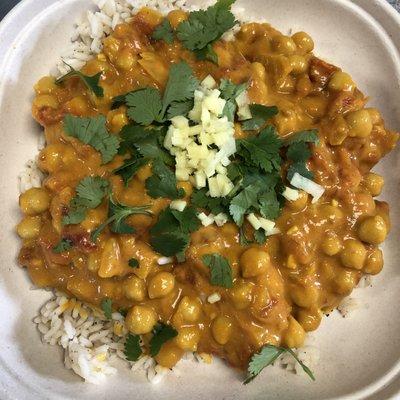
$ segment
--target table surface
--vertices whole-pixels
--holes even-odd
[[[0,21],[1,21],[11,8],[15,6],[20,0],[0,0]],[[393,5],[400,11],[400,0],[387,0]]]

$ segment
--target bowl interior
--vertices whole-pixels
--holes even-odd
[[[40,130],[29,115],[33,84],[52,69],[68,42],[73,30],[73,24],[91,4],[89,0],[25,0],[23,4],[3,26],[0,36],[0,53],[4,55],[0,78],[0,192],[2,227],[0,234],[0,313],[3,317],[0,347],[0,388],[4,393],[4,398],[51,399],[145,398],[150,400],[160,398],[187,399],[218,398],[241,399],[278,399],[365,399],[398,373],[400,353],[400,312],[397,306],[400,278],[397,262],[400,256],[400,248],[396,243],[400,233],[399,182],[400,155],[397,149],[376,168],[385,176],[386,186],[382,197],[391,202],[392,232],[384,247],[386,261],[384,272],[373,280],[373,288],[357,289],[353,295],[361,300],[363,306],[345,320],[336,312],[325,318],[319,331],[313,335],[314,343],[320,348],[321,359],[315,371],[317,381],[312,383],[303,375],[297,376],[277,368],[269,368],[250,385],[242,386],[240,374],[225,367],[217,360],[211,366],[182,361],[177,368],[179,374],[170,376],[158,386],[150,385],[142,374],[134,374],[122,367],[119,374],[101,386],[84,385],[80,379],[63,368],[61,354],[57,348],[42,344],[32,320],[40,306],[50,295],[44,291],[30,290],[32,286],[24,271],[17,266],[15,259],[20,244],[13,229],[19,219],[17,177],[27,160],[35,157]],[[284,32],[304,30],[314,38],[316,45],[315,53],[351,73],[359,88],[372,97],[371,104],[381,110],[389,127],[400,130],[400,92],[399,87],[400,67],[397,48],[400,44],[400,38],[391,39],[378,20],[383,22],[386,11],[379,0],[371,0],[368,8],[373,15],[349,1],[341,0],[238,0],[238,7],[245,7],[247,18],[255,20],[263,19]],[[399,23],[392,17],[390,30]]]

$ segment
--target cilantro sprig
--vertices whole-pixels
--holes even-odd
[[[101,308],[104,314],[107,319],[111,319],[112,317],[112,299],[108,298],[103,298],[101,302]]]
[[[307,375],[315,382],[315,378],[311,370],[300,360],[292,349],[274,346],[272,345],[265,345],[259,352],[253,355],[249,363],[248,368],[248,373],[247,377],[243,383],[248,384],[266,367],[273,364],[279,357],[285,353],[291,354],[300,365]]]
[[[71,250],[73,246],[73,241],[70,239],[66,238],[62,238],[58,243],[57,245],[53,247],[53,252],[58,254]]]
[[[197,217],[197,211],[194,207],[188,206],[182,212],[168,208],[164,209],[160,214],[156,223],[150,230],[150,242],[154,250],[163,255],[169,257],[179,254],[183,254],[190,241],[190,233],[195,231],[200,227],[200,222]]]
[[[129,333],[126,339],[124,346],[124,353],[127,360],[132,362],[137,361],[142,354],[142,350],[140,344],[140,336]]]
[[[152,215],[148,205],[142,206],[135,206],[133,207],[125,205],[126,204],[116,202],[113,198],[110,198],[109,205],[109,209],[108,216],[107,220],[94,230],[91,235],[93,241],[96,241],[102,231],[109,225],[111,232],[125,234],[130,234],[135,233],[135,229],[130,225],[126,224],[126,219],[130,216],[135,214]]]
[[[62,225],[78,224],[85,219],[87,211],[98,207],[102,202],[104,198],[109,192],[109,184],[107,180],[98,176],[93,177],[86,177],[80,181],[76,188],[76,196],[70,201],[68,213],[62,219]]]
[[[163,344],[169,341],[178,335],[178,332],[170,325],[162,323],[158,323],[154,328],[152,332],[153,336],[150,341],[150,355],[154,358],[159,352]]]
[[[197,58],[202,60],[207,59],[216,63],[218,62],[217,56],[213,49],[212,45],[228,30],[235,26],[236,22],[235,18],[230,9],[235,0],[218,0],[215,5],[209,7],[205,10],[191,12],[187,20],[180,23],[177,28],[177,36],[185,48],[192,51],[196,54]]]
[[[79,71],[74,69],[73,67],[66,63],[65,63],[70,69],[70,71],[64,75],[58,78],[55,82],[56,84],[60,84],[72,77],[78,77],[87,87],[90,90],[98,97],[104,97],[104,92],[103,88],[99,84],[102,73],[100,72],[92,76],[88,76]]]
[[[168,19],[166,17],[161,24],[157,26],[152,35],[152,38],[156,40],[164,40],[167,44],[172,44],[174,40],[174,34],[173,29]]]
[[[177,115],[181,115],[182,110],[189,111],[193,103],[194,93],[200,83],[194,75],[192,70],[186,62],[182,61],[171,66],[169,76],[163,96],[157,89],[148,87],[136,90],[124,95],[125,101],[128,107],[128,117],[140,125],[149,125],[153,123],[162,123],[171,118]]]
[[[118,152],[119,144],[119,140],[116,136],[109,133],[106,127],[106,118],[102,114],[95,117],[77,117],[67,113],[64,118],[64,129],[67,135],[74,137],[86,144],[90,145],[101,153],[103,165],[110,162]]]
[[[224,257],[216,253],[203,255],[202,259],[204,264],[210,269],[210,281],[212,285],[227,288],[232,288],[233,284],[232,270],[228,260]]]
[[[246,131],[249,130],[257,130],[263,127],[266,122],[267,121],[274,116],[278,114],[278,108],[275,106],[266,106],[259,104],[251,104],[249,107],[251,112],[252,118],[243,122],[242,129]]]
[[[223,111],[223,115],[227,116],[229,121],[234,121],[235,114],[237,109],[237,105],[235,99],[242,93],[247,89],[247,83],[243,83],[238,85],[235,84],[231,81],[227,79],[222,79],[220,85],[219,89],[221,92],[221,97],[226,100],[226,103]]]

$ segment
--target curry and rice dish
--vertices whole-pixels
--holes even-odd
[[[43,77],[35,86],[32,115],[43,127],[47,144],[37,157],[40,170],[46,175],[41,188],[31,188],[20,196],[20,207],[24,215],[16,230],[23,241],[18,262],[26,268],[35,286],[56,289],[103,310],[105,314],[122,313],[127,331],[127,359],[136,360],[143,354],[150,354],[158,364],[171,369],[188,351],[218,355],[233,367],[249,371],[247,382],[283,353],[302,346],[308,332],[318,329],[323,315],[332,311],[350,293],[364,275],[378,275],[384,264],[380,248],[390,229],[388,204],[374,199],[380,194],[385,180],[370,169],[395,146],[399,134],[387,129],[378,110],[366,107],[367,99],[347,73],[313,55],[314,40],[302,31],[286,37],[267,24],[245,23],[230,41],[220,37],[236,25],[229,1],[220,1],[206,10],[188,13],[177,9],[166,16],[144,7],[129,22],[120,24],[104,39],[102,51],[78,71],[73,68],[62,78]]]

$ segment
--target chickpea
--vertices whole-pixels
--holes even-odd
[[[48,193],[45,189],[41,188],[31,188],[25,192],[21,195],[19,201],[20,207],[23,213],[29,215],[33,215],[41,213],[45,211],[49,208],[50,204],[50,198]]]
[[[230,296],[233,302],[236,309],[241,310],[247,308],[251,304],[252,300],[252,295],[253,285],[251,282],[242,281],[235,283],[234,287],[230,291]]]
[[[358,137],[363,138],[367,137],[371,134],[373,126],[371,119],[370,114],[367,110],[364,109],[348,113],[345,118],[349,126],[349,137]]]
[[[174,288],[175,284],[175,279],[174,275],[168,272],[160,272],[151,278],[148,285],[148,292],[150,299],[161,298],[166,296],[171,293]]]
[[[43,95],[39,95],[34,99],[33,104],[33,105],[39,109],[42,108],[47,107],[51,108],[56,109],[59,107],[59,103],[56,97],[52,95],[45,94]]]
[[[45,94],[51,94],[56,90],[57,90],[58,86],[56,85],[54,77],[48,76],[42,78],[38,81],[34,87],[36,93],[40,95]]]
[[[19,236],[23,239],[33,239],[38,237],[40,232],[41,226],[41,220],[40,216],[28,216],[23,219],[17,226],[17,232]]]
[[[129,331],[133,333],[138,335],[150,333],[157,322],[157,314],[152,308],[145,306],[136,305],[131,308],[128,313],[125,320],[126,325]]]
[[[90,253],[87,260],[87,269],[92,272],[97,272],[100,267],[100,259],[101,261],[99,254],[96,252],[92,252],[94,253]]]
[[[351,239],[345,241],[340,256],[341,261],[345,267],[354,269],[358,270],[362,269],[366,258],[366,250],[364,246],[360,241]]]
[[[321,322],[322,318],[322,314],[321,310],[312,308],[314,309],[300,309],[297,314],[297,320],[306,332],[308,332],[316,330],[319,326]]]
[[[290,290],[290,295],[294,303],[300,307],[309,308],[313,307],[318,302],[319,296],[319,291],[317,287],[313,286],[309,286],[305,287],[296,285],[293,285]]]
[[[308,68],[308,64],[306,59],[302,56],[298,55],[291,55],[289,59],[290,64],[292,68],[292,72],[295,74],[301,74],[306,72]]]
[[[174,316],[174,324],[180,325],[180,319],[184,321],[181,321],[187,323],[192,323],[196,322],[199,318],[201,313],[201,301],[197,298],[185,296],[180,302],[176,312]]]
[[[185,352],[175,344],[174,341],[169,341],[163,344],[159,352],[155,357],[156,362],[160,365],[167,368],[173,368],[176,364],[182,357]]]
[[[355,87],[356,86],[350,75],[342,71],[337,71],[332,74],[328,86],[330,90],[335,91],[352,91]]]
[[[246,278],[254,277],[267,272],[271,265],[270,257],[268,253],[264,251],[254,247],[253,247],[243,252],[240,258],[240,263],[242,272],[242,276]]]
[[[178,330],[178,335],[175,339],[175,344],[183,350],[192,352],[197,350],[197,345],[200,339],[200,330],[196,327],[184,327]]]
[[[368,256],[363,270],[366,273],[373,275],[380,273],[383,268],[383,255],[382,251],[378,248],[376,248],[372,250],[372,251]]]
[[[329,204],[324,204],[319,207],[319,213],[328,220],[333,223],[339,223],[343,218],[343,213],[338,206],[336,206]]]
[[[308,195],[307,193],[303,191],[299,191],[299,197],[297,200],[288,202],[288,205],[292,210],[299,211],[303,210],[306,206],[308,202]]]
[[[293,40],[299,50],[304,54],[312,52],[314,48],[314,42],[313,40],[307,33],[303,32],[296,32],[292,37]]]
[[[272,43],[274,50],[279,53],[285,55],[289,55],[293,54],[296,50],[296,45],[292,38],[282,35],[278,35],[273,38]]]
[[[350,294],[353,289],[357,284],[359,275],[358,272],[353,270],[341,269],[337,274],[334,280],[334,286],[335,290],[338,294],[345,295]]]
[[[340,239],[335,235],[331,235],[327,237],[326,237],[321,244],[322,249],[325,254],[331,256],[336,255],[340,251],[342,247]]]
[[[307,76],[309,75],[303,75],[298,78],[296,86],[296,91],[302,96],[306,96],[312,91],[313,87],[313,86],[309,77]]]
[[[374,200],[372,196],[368,193],[364,193],[360,192],[361,193],[356,193],[353,200],[353,213],[360,215],[370,215],[374,213],[375,213],[376,205]]]
[[[212,334],[216,342],[221,345],[225,345],[228,342],[231,335],[232,329],[232,324],[231,320],[227,317],[223,316],[218,316],[213,320],[211,328],[212,332]]]
[[[329,131],[328,136],[328,140],[330,145],[335,146],[341,145],[348,136],[349,132],[349,129],[347,124],[345,120],[342,115],[338,115],[333,120],[331,129]]]
[[[358,235],[362,241],[367,243],[376,245],[382,243],[386,239],[388,232],[387,226],[384,220],[381,216],[377,215],[373,217],[369,217],[362,221],[358,228]]]
[[[321,96],[315,95],[311,95],[306,97],[301,100],[301,104],[304,109],[305,112],[312,118],[322,118],[326,113],[327,105],[326,98]]]
[[[291,316],[289,316],[289,324],[287,329],[284,335],[283,340],[284,344],[289,348],[296,348],[300,347],[304,344],[305,336],[305,332],[303,328],[296,319]]]
[[[365,186],[372,196],[376,196],[380,195],[384,184],[384,180],[383,177],[377,174],[370,172],[364,178],[363,182]]]
[[[369,109],[365,109],[369,112],[372,124],[375,125],[381,123],[382,119],[382,117],[379,111],[375,108],[367,108]]]
[[[136,59],[134,55],[130,49],[128,48],[124,48],[119,54],[116,59],[116,63],[117,67],[123,70],[127,71],[131,69],[135,64],[136,63]]]
[[[119,112],[113,116],[110,122],[110,124],[113,130],[113,132],[119,132],[124,126],[128,124],[128,119],[125,113],[123,112]]]
[[[56,172],[64,166],[64,165],[69,164],[76,160],[76,154],[74,150],[71,146],[60,143],[56,143],[54,144],[50,144],[43,149],[40,153],[38,162],[40,169],[46,172],[52,173]]]
[[[66,111],[67,111],[75,115],[83,115],[88,112],[89,108],[89,106],[87,100],[82,96],[76,96],[69,101],[65,103]]]
[[[145,282],[141,279],[135,276],[130,276],[124,283],[123,287],[123,291],[126,297],[131,300],[138,301],[143,301],[146,295],[146,289]]]
[[[176,29],[180,23],[188,19],[187,13],[181,10],[174,10],[170,12],[169,12],[167,17],[173,29]]]

